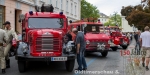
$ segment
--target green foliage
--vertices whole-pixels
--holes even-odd
[[[84,0],[82,0],[81,3],[81,18],[89,18],[90,17],[99,18],[100,14],[99,15],[99,11],[96,6],[93,5]]]
[[[146,4],[148,4],[148,6],[144,8],[143,9],[143,5],[140,4],[135,6],[129,6],[122,8],[121,13],[123,16],[126,16],[126,20],[128,21],[129,25],[133,25],[133,23],[136,28],[137,26],[137,28],[142,30],[145,26],[150,26],[150,2]]]
[[[115,15],[110,16],[109,21],[104,24],[105,26],[110,25],[111,26],[115,26],[116,25],[121,26],[122,22],[121,24],[121,16],[118,14],[113,14]]]

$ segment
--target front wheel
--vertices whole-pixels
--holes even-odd
[[[126,46],[122,46],[123,49],[127,49],[127,44]]]
[[[66,68],[67,71],[72,72],[74,68],[75,63],[75,59],[71,60],[68,60],[65,62]]]
[[[26,71],[26,62],[24,61],[19,61],[18,59],[18,68],[20,73],[22,73]]]
[[[111,48],[113,51],[117,51],[118,47],[113,47]]]
[[[108,51],[105,51],[101,52],[102,57],[106,57],[108,55]]]

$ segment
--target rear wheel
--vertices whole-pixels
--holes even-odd
[[[117,51],[118,47],[111,47],[111,48],[113,51]]]
[[[71,60],[68,60],[65,62],[66,68],[67,71],[72,72],[74,68],[75,63],[75,59]]]
[[[122,46],[123,49],[127,49],[127,44],[126,46]]]
[[[102,57],[106,57],[108,55],[108,51],[105,51],[101,52]]]
[[[18,68],[20,73],[22,73],[26,71],[26,61],[18,61]]]

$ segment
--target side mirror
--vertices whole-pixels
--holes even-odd
[[[20,22],[25,19],[25,15],[21,14],[20,16],[19,14],[19,22]]]

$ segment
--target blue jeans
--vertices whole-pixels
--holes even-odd
[[[85,49],[81,50],[80,50],[79,54],[77,54],[77,62],[79,66],[78,69],[81,70],[83,69],[84,68],[87,68],[87,66],[84,55]],[[82,65],[83,67],[82,69]]]

